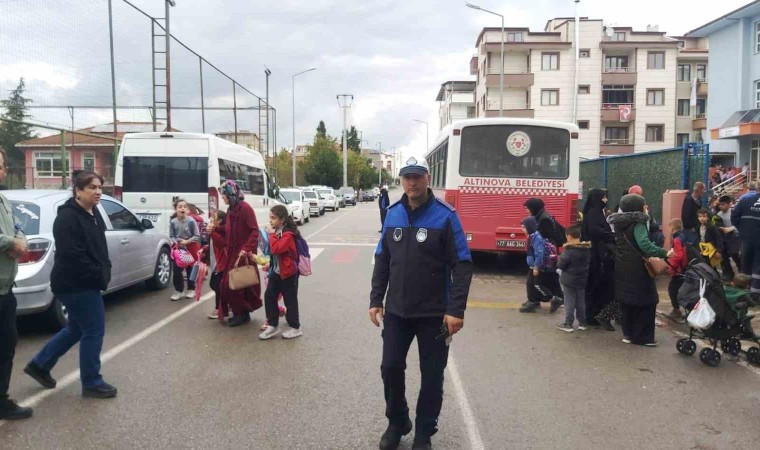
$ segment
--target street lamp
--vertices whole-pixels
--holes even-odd
[[[416,119],[413,119],[413,121],[427,125],[426,126],[426,147],[425,151],[427,152],[429,149],[429,126],[428,122]]]
[[[504,16],[495,12],[481,8],[480,6],[465,2],[466,6],[472,9],[478,10],[498,16],[501,18],[501,36],[500,40],[501,42],[500,85],[500,102],[499,117],[503,117],[503,98],[504,76],[504,42],[505,38],[504,31]]]
[[[296,185],[296,151],[295,128],[295,78],[300,75],[316,70],[316,68],[311,68],[292,75],[292,137],[293,141],[292,154],[292,186],[295,187]]]

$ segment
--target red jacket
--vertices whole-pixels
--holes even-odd
[[[293,231],[283,231],[282,235],[279,239],[275,233],[270,233],[269,242],[271,255],[278,257],[278,266],[279,274],[282,279],[290,278],[298,273],[298,269],[297,252],[295,242],[295,235]]]
[[[669,265],[669,271],[671,276],[676,276],[684,273],[688,265],[688,258],[686,249],[684,246],[680,233],[674,236],[673,245],[674,255],[668,259]]]
[[[216,260],[216,266],[215,273],[221,273],[226,270],[226,245],[225,230],[223,226],[222,227],[218,227],[211,233],[210,238],[213,244],[214,256]],[[210,258],[209,251],[210,245],[205,245],[202,250],[204,255],[203,262],[210,265]]]

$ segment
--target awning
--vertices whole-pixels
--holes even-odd
[[[745,136],[760,135],[760,109],[752,109],[750,110],[744,110],[735,112],[720,128],[711,129],[711,139],[736,139]]]

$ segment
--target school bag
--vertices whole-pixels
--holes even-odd
[[[549,239],[544,239],[544,245],[545,255],[544,264],[542,268],[545,271],[549,271],[553,272],[557,269],[558,253],[557,248]]]
[[[194,256],[186,249],[179,246],[175,244],[172,248],[171,257],[175,262],[178,267],[184,269],[192,266],[196,263]]]
[[[308,244],[304,238],[300,234],[295,237],[296,250],[298,258],[298,270],[300,275],[305,276],[310,276],[312,273],[311,262]]]
[[[697,263],[701,262],[705,262],[705,258],[702,256],[701,252],[697,246],[691,244],[685,239],[681,236],[675,238],[680,241],[682,245],[685,250],[688,264],[690,264],[696,260]]]

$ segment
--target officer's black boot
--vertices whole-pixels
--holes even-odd
[[[412,421],[407,417],[405,423],[401,426],[393,424],[389,424],[388,428],[382,436],[379,445],[380,450],[396,450],[400,443],[402,437],[410,433],[412,429]]]

